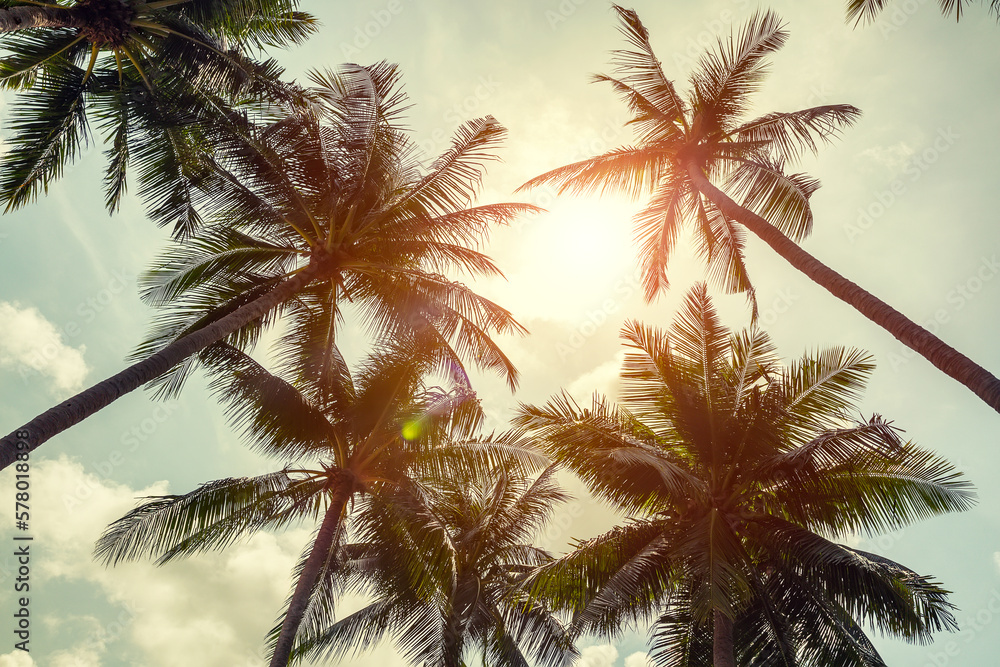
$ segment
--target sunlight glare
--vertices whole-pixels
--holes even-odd
[[[632,214],[636,208],[635,204],[611,199],[562,197],[548,205],[549,212],[527,222],[521,229],[523,240],[518,244],[517,257],[502,261],[512,289],[516,290],[519,312],[531,311],[535,315],[551,318],[576,319],[582,310],[598,304],[626,284],[631,292],[635,290],[635,251],[632,245]]]

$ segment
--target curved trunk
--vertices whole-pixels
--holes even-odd
[[[175,341],[156,353],[53,407],[0,440],[0,471],[16,460],[17,454],[30,452],[49,439],[102,409],[122,396],[158,377],[180,362],[262,316],[277,305],[287,300],[320,274],[320,264],[311,264],[299,273],[285,280],[269,293],[241,307],[217,321]]]
[[[35,6],[14,6],[16,7],[0,8],[0,32],[8,32],[33,28],[56,28],[83,27],[77,14],[73,12],[68,8],[62,8]]]
[[[734,622],[718,610],[714,610],[713,652],[713,667],[736,667],[734,643]]]
[[[270,663],[270,667],[284,667],[288,664],[296,635],[309,603],[314,588],[324,568],[337,533],[340,527],[343,511],[355,488],[355,482],[351,473],[343,472],[336,485],[331,501],[309,555],[304,565],[289,603],[288,609],[285,615]]]
[[[996,411],[1000,413],[1000,379],[895,309],[817,260],[760,216],[742,207],[711,183],[696,165],[687,170],[697,190],[709,198],[723,213],[739,222],[760,238],[794,267],[835,296],[853,307],[870,320],[890,333],[905,345],[922,356],[939,369],[968,388]]]

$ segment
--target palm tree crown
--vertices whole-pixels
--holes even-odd
[[[272,319],[281,314],[289,325],[278,354],[295,377],[320,377],[319,386],[333,386],[339,362],[336,331],[346,305],[363,325],[386,339],[419,338],[436,343],[444,369],[461,375],[464,357],[505,377],[513,389],[517,371],[490,336],[495,333],[524,333],[508,312],[445,275],[450,270],[497,276],[501,271],[478,249],[491,225],[537,209],[525,204],[494,204],[471,208],[485,165],[506,132],[491,116],[460,126],[451,147],[423,171],[412,143],[399,125],[406,103],[395,66],[381,63],[368,67],[348,66],[340,72],[314,73],[316,106],[305,112],[296,110],[260,128],[237,114],[213,142],[218,154],[214,176],[201,183],[198,203],[205,212],[205,229],[170,249],[158,265],[141,279],[144,300],[165,310],[135,357],[144,357],[269,292],[286,279],[311,268],[316,276],[290,300],[279,304],[264,317],[229,335],[228,341],[241,347],[253,341]],[[193,357],[158,381],[167,393],[175,392],[199,358]]]
[[[468,663],[474,651],[480,653],[488,665],[517,667],[528,664],[528,654],[539,665],[570,665],[576,653],[565,629],[541,604],[526,598],[519,585],[524,573],[552,559],[546,552],[530,544],[531,537],[566,497],[554,483],[551,468],[532,481],[512,471],[494,470],[491,484],[471,480],[467,471],[456,470],[418,495],[407,489],[390,498],[372,498],[372,506],[355,524],[360,542],[344,548],[349,557],[342,570],[347,585],[373,597],[371,604],[302,640],[297,653],[331,661],[374,645],[390,633],[405,656],[413,664],[459,667]]]
[[[525,183],[524,188],[552,182],[567,192],[619,191],[634,197],[652,194],[648,204],[635,218],[636,238],[639,244],[646,298],[651,300],[668,287],[667,264],[683,226],[688,224],[713,277],[728,291],[746,292],[752,289],[743,260],[743,232],[737,221],[697,187],[688,171],[693,165],[740,197],[744,206],[759,213],[792,239],[801,240],[810,233],[813,219],[807,200],[819,183],[803,174],[787,174],[784,167],[806,150],[816,151],[819,142],[828,141],[857,119],[861,112],[851,105],[837,104],[747,118],[751,96],[757,91],[768,70],[765,58],[783,45],[788,37],[778,17],[770,11],[753,15],[742,30],[703,55],[690,79],[690,93],[685,98],[664,74],[650,44],[648,32],[634,11],[615,6],[622,23],[620,29],[633,49],[614,52],[615,76],[596,75],[594,81],[609,83],[628,106],[638,139],[636,146],[628,146],[547,172]]]
[[[434,348],[440,368],[454,378],[462,377],[468,360],[505,378],[513,389],[518,373],[491,335],[525,332],[507,311],[446,274],[499,275],[499,269],[479,249],[491,226],[538,209],[527,204],[505,203],[472,206],[486,165],[506,131],[490,116],[460,126],[450,147],[425,170],[399,119],[407,100],[399,89],[396,66],[380,63],[369,67],[349,66],[339,73],[315,73],[315,105],[272,108],[269,121],[257,123],[241,112],[201,126],[213,151],[212,164],[194,191],[205,224],[184,241],[178,240],[141,282],[146,302],[163,309],[150,337],[135,353],[141,361],[40,415],[0,441],[0,461],[5,467],[26,445],[28,451],[143,384],[156,380],[163,394],[176,393],[192,370],[212,357],[200,353],[220,340],[244,350],[253,345],[263,331],[280,319],[286,328],[276,350],[283,369],[326,391],[335,386],[343,367],[336,340],[346,306],[358,327],[383,340],[410,340]],[[192,202],[167,197],[163,215],[182,217]]]
[[[459,461],[488,465],[503,462],[514,467],[535,468],[545,459],[514,442],[483,445],[475,437],[483,416],[473,395],[462,385],[448,391],[427,384],[422,378],[434,356],[413,346],[383,348],[353,372],[343,371],[334,390],[320,390],[318,378],[299,389],[231,346],[215,346],[212,389],[228,404],[227,415],[253,448],[284,463],[279,471],[252,478],[232,478],[213,481],[185,495],[151,498],[108,527],[96,545],[97,558],[109,564],[155,556],[159,564],[206,550],[223,548],[243,536],[262,529],[280,528],[305,519],[319,522],[319,529],[297,569],[297,582],[283,618],[273,633],[272,665],[286,665],[298,628],[325,629],[330,623],[342,576],[339,571],[352,504],[360,511],[373,505],[358,498],[392,497],[409,492],[419,475],[431,475]],[[460,453],[455,447],[469,443]]]
[[[312,16],[295,10],[296,0],[80,0],[69,5],[13,2],[0,11],[0,31],[13,30],[2,37],[6,54],[0,61],[0,85],[21,93],[12,108],[10,147],[0,170],[0,196],[11,210],[32,201],[74,159],[89,139],[88,114],[98,125],[109,148],[105,180],[108,208],[116,210],[126,189],[126,170],[130,163],[138,164],[142,189],[166,188],[161,178],[169,177],[172,197],[188,197],[186,190],[197,177],[199,141],[186,127],[200,114],[219,112],[212,108],[226,100],[292,94],[275,82],[280,70],[273,61],[257,63],[247,57],[248,51],[300,42],[317,28]],[[186,218],[171,221],[185,234],[196,221],[189,210]],[[4,19],[9,12],[20,13],[9,25]],[[152,217],[158,220],[156,202],[151,203]]]
[[[658,666],[712,665],[724,665],[754,665],[883,665],[858,623],[867,622],[886,634],[926,642],[934,631],[956,628],[944,590],[931,580],[887,559],[833,542],[835,538],[898,529],[914,520],[969,508],[974,500],[970,485],[945,461],[899,437],[897,429],[878,415],[855,423],[846,417],[873,366],[866,353],[840,348],[825,350],[782,369],[767,335],[756,329],[732,334],[721,325],[703,284],[693,289],[668,333],[630,322],[622,332],[631,349],[622,368],[622,406],[596,396],[592,408],[582,410],[565,394],[543,407],[522,406],[516,423],[533,431],[552,458],[576,472],[594,492],[633,518],[627,524],[579,545],[577,551],[541,569],[535,589],[572,612],[577,630],[613,635],[628,621],[652,621],[652,656]]]

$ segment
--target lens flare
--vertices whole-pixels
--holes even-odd
[[[409,421],[403,424],[401,431],[401,435],[405,440],[410,441],[417,439],[422,434],[423,430],[422,424],[417,419],[412,421]]]

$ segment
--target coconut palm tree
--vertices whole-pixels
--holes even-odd
[[[245,350],[279,317],[287,327],[278,354],[293,377],[319,375],[330,388],[343,367],[336,349],[336,331],[347,304],[357,324],[384,338],[431,337],[442,368],[462,370],[465,358],[506,378],[513,389],[517,371],[490,335],[524,332],[507,311],[443,273],[452,270],[496,276],[500,270],[477,248],[491,225],[537,209],[529,205],[502,203],[471,207],[486,163],[506,132],[491,116],[461,125],[450,147],[427,169],[421,168],[413,144],[400,127],[400,113],[406,103],[395,66],[382,63],[367,67],[350,66],[341,73],[316,73],[318,103],[306,111],[296,110],[262,126],[234,113],[209,136],[216,152],[212,174],[200,183],[196,203],[204,213],[205,227],[189,239],[177,243],[142,281],[146,301],[163,310],[149,339],[138,348],[139,362],[42,414],[2,440],[0,460],[3,466],[135,388],[159,378],[163,393],[174,394],[203,357],[193,356],[221,339]]]
[[[668,333],[629,321],[622,332],[630,350],[623,363],[620,407],[597,395],[591,408],[582,409],[565,393],[542,407],[522,406],[515,423],[530,430],[555,463],[569,467],[599,496],[630,517],[629,522],[582,544],[571,554],[541,568],[532,590],[573,614],[575,630],[613,636],[628,622],[651,622],[652,657],[657,666],[766,665],[884,665],[859,623],[868,622],[885,634],[926,642],[933,632],[957,627],[945,591],[935,582],[885,558],[834,542],[837,538],[897,529],[915,520],[969,508],[975,500],[971,487],[949,463],[899,437],[898,430],[880,416],[855,422],[846,418],[874,365],[862,351],[839,348],[824,350],[783,369],[767,336],[756,328],[733,335],[721,324],[703,283],[689,293]]]
[[[651,195],[648,205],[634,218],[646,297],[650,301],[669,286],[665,270],[682,226],[689,226],[711,276],[728,291],[753,293],[743,258],[744,230],[749,230],[800,271],[965,386],[1000,412],[1000,379],[876,297],[817,260],[797,244],[809,234],[813,221],[808,199],[819,183],[805,174],[787,174],[785,167],[805,150],[815,151],[819,143],[832,139],[859,116],[859,110],[849,105],[827,105],[790,112],[773,112],[747,120],[751,97],[767,73],[767,57],[783,45],[788,35],[773,12],[755,13],[742,29],[704,54],[690,80],[692,91],[685,99],[665,76],[649,42],[649,34],[634,11],[615,6],[631,48],[614,53],[615,77],[600,75],[595,80],[609,83],[628,105],[638,136],[638,143],[549,171],[527,182],[522,188],[557,183],[561,192],[618,191],[635,197]]]
[[[199,178],[200,138],[188,128],[199,115],[218,113],[216,106],[226,101],[266,96],[294,97],[294,90],[276,83],[280,70],[272,60],[257,64],[247,54],[266,45],[280,46],[303,41],[317,27],[312,16],[295,10],[296,0],[82,0],[68,4],[13,1],[0,10],[0,33],[6,54],[0,61],[0,85],[20,92],[11,109],[8,148],[0,168],[0,196],[11,210],[32,201],[71,162],[89,140],[88,117],[97,123],[109,148],[105,182],[108,209],[116,210],[125,191],[127,166],[133,162],[139,167],[141,189],[151,189],[156,195],[187,199],[190,182]],[[198,218],[189,206],[184,217],[171,220],[161,218],[156,200],[150,202],[151,216],[158,222],[175,224],[175,234],[190,233]]]
[[[873,22],[880,12],[889,4],[887,0],[847,0],[847,22],[854,21],[855,26],[862,22],[869,23]],[[971,0],[939,0],[938,4],[943,15],[954,14],[957,22],[961,17],[962,13]],[[1000,0],[989,0],[989,11],[1000,20]]]
[[[464,470],[458,470],[417,496],[410,487],[392,496],[372,496],[366,509],[354,524],[359,542],[346,547],[342,570],[346,587],[369,596],[372,602],[353,614],[305,633],[294,654],[332,663],[351,653],[359,653],[391,636],[410,664],[458,667],[470,663],[467,656],[476,651],[489,665],[519,667],[529,664],[550,665],[570,665],[578,654],[561,623],[541,604],[526,598],[519,585],[524,573],[552,559],[548,553],[530,544],[531,539],[566,496],[556,485],[550,468],[533,481],[502,469],[493,471],[490,484],[470,480]]]
[[[414,486],[413,478],[462,463],[484,465],[503,463],[514,468],[537,469],[545,461],[540,455],[510,439],[487,446],[473,441],[483,418],[475,396],[459,383],[450,392],[428,384],[424,378],[434,359],[431,348],[418,345],[385,347],[370,357],[353,373],[344,368],[334,388],[322,388],[319,377],[297,388],[231,345],[212,347],[211,388],[227,405],[227,416],[254,449],[283,463],[279,471],[252,478],[228,478],[208,483],[187,494],[150,498],[108,527],[96,545],[96,557],[108,565],[153,556],[158,564],[212,549],[220,549],[257,530],[280,528],[309,519],[320,524],[297,569],[294,589],[275,635],[271,666],[286,665],[301,623],[312,628],[331,613],[338,587],[344,542],[354,506],[359,511],[370,505],[372,498],[393,497]]]

